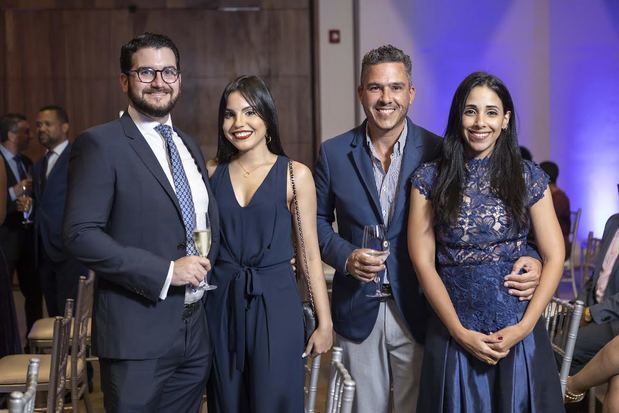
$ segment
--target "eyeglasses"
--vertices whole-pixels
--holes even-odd
[[[140,68],[126,72],[125,74],[136,73],[139,81],[143,83],[151,83],[156,79],[157,73],[161,73],[161,77],[164,82],[169,84],[173,83],[177,81],[180,73],[180,71],[173,67],[166,67],[160,70],[148,67],[140,67]]]

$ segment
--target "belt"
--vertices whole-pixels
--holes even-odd
[[[380,298],[380,301],[386,301],[391,298],[393,298],[393,293],[391,290],[391,284],[381,284],[380,287],[380,292],[387,295]]]
[[[199,310],[200,306],[201,306],[203,301],[199,300],[197,301],[189,304],[185,304],[183,309],[182,318],[184,320],[186,320],[192,316],[195,312]]]

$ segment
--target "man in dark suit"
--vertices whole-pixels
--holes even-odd
[[[128,110],[119,119],[87,130],[75,141],[70,158],[69,187],[64,226],[65,245],[73,255],[98,274],[95,294],[93,346],[100,359],[102,387],[106,412],[197,412],[210,366],[211,348],[203,303],[205,292],[201,287],[218,249],[218,213],[208,182],[204,160],[199,147],[190,137],[172,126],[170,113],[180,93],[181,81],[179,52],[173,42],[164,35],[144,33],[122,46],[120,85],[129,100]],[[212,227],[213,241],[208,258],[198,256],[192,237],[196,217],[208,213]]]
[[[439,156],[442,141],[439,137],[413,123],[407,116],[407,111],[415,96],[415,88],[411,81],[411,58],[390,44],[368,52],[363,59],[358,96],[368,119],[358,127],[323,143],[315,170],[317,197],[318,234],[323,261],[335,268],[332,295],[332,315],[338,343],[343,349],[344,360],[357,384],[354,412],[387,412],[390,404],[394,412],[415,411],[428,309],[412,267],[407,248],[407,227],[410,185],[410,177],[418,165]],[[364,225],[383,224],[386,228],[390,253],[385,262],[361,247]],[[533,273],[518,276],[522,282],[514,284],[515,274],[511,274],[507,282],[516,295],[530,296],[539,277],[540,265],[528,257],[519,263],[528,262],[527,267],[536,267]],[[383,299],[369,297],[377,287],[373,281],[378,274],[381,290],[389,295]],[[337,232],[331,227],[337,216]]]
[[[34,266],[34,248],[33,229],[32,225],[23,223],[24,217],[17,207],[17,200],[30,193],[32,185],[31,173],[32,161],[22,153],[27,150],[30,139],[30,128],[25,116],[18,114],[6,114],[0,121],[0,152],[6,172],[8,190],[6,195],[7,213],[5,221],[0,228],[0,241],[2,250],[7,257],[8,274],[12,274],[16,270],[20,289],[25,299],[25,308],[27,327],[28,331],[37,319],[42,318],[42,295],[40,283],[36,274]]]
[[[45,299],[49,316],[63,315],[66,298],[76,299],[79,277],[87,273],[86,267],[66,252],[63,245],[62,232],[63,217],[67,192],[69,161],[71,146],[68,140],[69,120],[66,112],[61,106],[51,106],[40,108],[36,123],[38,140],[47,150],[44,156],[33,166],[33,185],[35,216],[34,214],[37,257],[37,270]]]
[[[596,259],[593,275],[590,282],[579,297],[585,304],[583,316],[583,324],[579,329],[573,355],[573,359],[571,367],[571,374],[578,372],[606,344],[619,334],[619,214],[614,214],[607,220],[603,235],[601,247]]]

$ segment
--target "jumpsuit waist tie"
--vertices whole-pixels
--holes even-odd
[[[291,262],[287,261],[271,265],[259,267],[240,265],[236,264],[238,268],[231,282],[230,295],[231,293],[231,306],[230,310],[231,318],[231,322],[228,329],[229,337],[229,351],[235,354],[236,364],[237,371],[244,371],[246,352],[246,313],[252,305],[262,305],[264,308],[267,336],[268,359],[270,365],[271,339],[269,331],[269,311],[265,300],[263,296],[264,290],[264,276],[271,272],[277,273],[281,273],[282,268],[289,267]]]

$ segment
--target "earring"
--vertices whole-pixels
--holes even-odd
[[[267,134],[266,137],[266,144],[268,145],[271,141],[272,140],[271,136]]]

